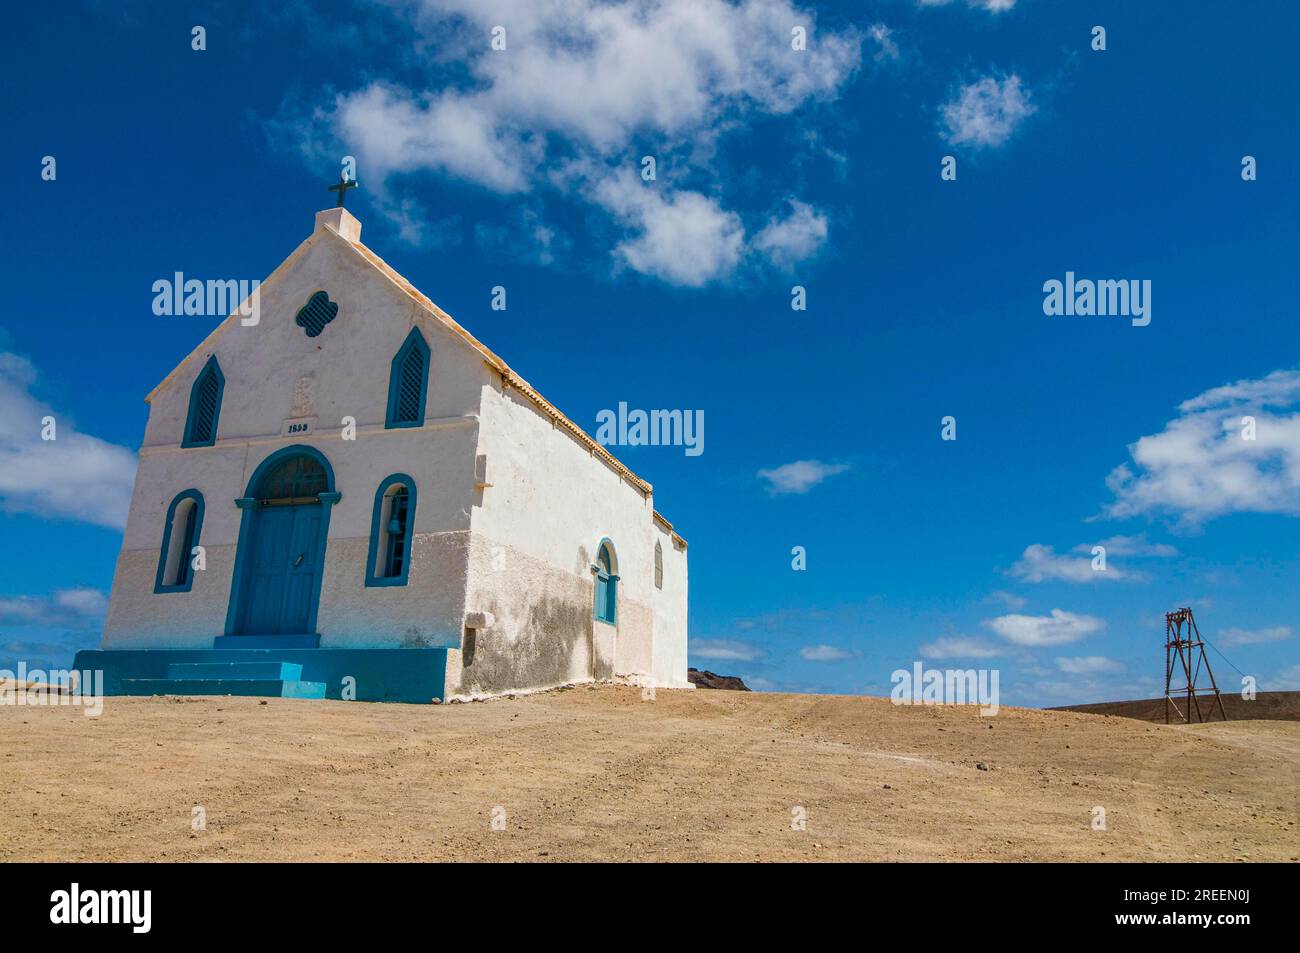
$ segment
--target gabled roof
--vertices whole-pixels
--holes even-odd
[[[327,240],[339,242],[353,253],[361,256],[419,306],[421,316],[437,323],[460,338],[481,355],[485,363],[501,376],[504,387],[516,390],[597,457],[646,496],[653,495],[652,485],[640,478],[545,398],[503,360],[360,241],[344,236],[331,220],[320,223],[326,213],[318,213],[318,225],[312,236],[300,244],[260,285],[263,290],[273,285],[292,263],[314,244],[317,235],[327,235]],[[231,315],[211,332],[203,342],[146,396],[145,401],[150,403],[157,393],[197,356],[210,351],[213,345],[240,318],[237,312]],[[656,510],[652,515],[666,525],[674,540],[687,544]],[[342,222],[350,221],[359,236],[359,224],[349,214],[340,209],[327,212],[343,214]]]

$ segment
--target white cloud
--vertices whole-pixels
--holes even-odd
[[[1109,561],[1109,551],[1105,570],[1093,570],[1091,557],[1074,557],[1056,553],[1053,547],[1040,544],[1032,544],[1025,549],[1020,559],[1009,570],[1013,576],[1030,582],[1061,581],[1075,583],[1090,583],[1100,581],[1133,581],[1141,577],[1136,574],[1123,570]]]
[[[1010,10],[1015,6],[1016,0],[966,0],[969,7],[982,9],[991,13],[1000,13]],[[954,0],[917,0],[919,7],[935,7],[948,6]]]
[[[1218,638],[1219,643],[1226,647],[1271,643],[1289,639],[1294,635],[1293,630],[1288,626],[1283,625],[1252,630],[1237,628],[1229,628],[1220,631]]]
[[[1086,657],[1058,657],[1055,661],[1058,668],[1067,674],[1084,675],[1106,674],[1124,671],[1124,665],[1114,660],[1100,656],[1088,656]]]
[[[970,145],[977,148],[998,147],[1006,143],[1021,123],[1036,111],[1027,90],[1023,89],[1021,78],[1014,74],[1001,79],[987,76],[964,86],[940,110],[945,130],[945,138],[951,145]]]
[[[990,658],[1002,654],[998,647],[978,639],[963,637],[940,637],[931,642],[923,644],[918,651],[923,658],[932,659],[967,658]]]
[[[1240,381],[1210,390],[1179,405],[1180,414],[1159,433],[1143,437],[1129,447],[1131,462],[1119,465],[1108,475],[1107,484],[1116,497],[1105,512],[1115,518],[1169,513],[1190,526],[1233,511],[1300,515],[1300,370],[1278,370],[1260,379]],[[1255,418],[1255,440],[1243,439],[1245,416]]]
[[[760,648],[740,641],[720,639],[692,639],[689,645],[689,654],[694,657],[704,659],[735,661],[755,661],[767,654]]]
[[[1113,556],[1132,557],[1158,557],[1163,558],[1177,556],[1179,551],[1171,545],[1150,543],[1143,534],[1131,536],[1116,535],[1095,543],[1082,543],[1073,548],[1073,552],[1090,554],[1093,547],[1099,545],[1105,548],[1108,559]]]
[[[769,491],[775,494],[804,494],[830,477],[848,470],[849,466],[845,464],[829,464],[816,460],[800,460],[770,469],[760,469],[756,476],[769,482]]]
[[[693,191],[669,192],[649,187],[628,170],[621,175],[604,181],[596,189],[597,201],[638,234],[621,242],[614,248],[614,254],[635,270],[676,284],[698,287],[729,274],[739,262],[744,242],[744,229],[739,216],[722,208],[717,201]]]
[[[101,590],[90,588],[71,588],[56,591],[49,597],[25,596],[0,597],[0,624],[12,626],[71,626],[102,618],[107,609],[107,596]]]
[[[777,265],[788,268],[809,258],[817,252],[825,242],[828,234],[827,218],[807,204],[791,198],[789,202],[791,210],[789,215],[782,219],[773,217],[755,237],[753,247]]]
[[[1268,690],[1279,691],[1300,691],[1300,665],[1295,665],[1278,673],[1275,677],[1268,680]]]
[[[498,3],[475,0],[427,0],[394,8],[402,15],[414,10],[409,27],[414,49],[438,71],[440,83],[423,88],[379,79],[336,97],[332,108],[269,124],[295,135],[305,152],[322,153],[330,136],[357,158],[380,207],[408,236],[414,234],[393,191],[407,187],[397,177],[410,172],[437,171],[509,196],[545,186],[606,210],[636,234],[614,245],[614,255],[631,267],[672,283],[699,286],[726,274],[739,260],[744,233],[739,216],[707,193],[723,185],[710,163],[716,141],[759,117],[785,115],[812,102],[833,99],[859,67],[865,35],[855,28],[819,28],[813,13],[787,0],[667,0],[649,5],[633,0],[534,0]],[[638,163],[643,150],[676,158],[679,174],[712,183],[700,190],[674,189],[665,169],[633,199],[618,174]],[[826,220],[810,212],[786,223],[784,234],[770,234],[773,257],[797,255],[800,246],[816,245]],[[808,29],[807,50],[791,50],[791,25]],[[489,40],[494,26],[505,25],[507,50],[492,50]],[[587,168],[587,174],[570,177],[553,174],[564,164]],[[873,39],[884,50],[886,34]]]
[[[875,23],[868,28],[867,34],[878,47],[873,59],[878,62],[891,61],[898,61],[901,57],[901,51],[893,36],[893,31],[887,26],[881,23]]]
[[[1014,610],[1018,610],[1024,607],[1028,603],[1026,599],[1016,594],[1000,590],[992,593],[984,600],[986,603],[993,602],[1000,602],[1008,608]]]
[[[1049,616],[1033,616],[1018,614],[1007,614],[983,623],[1001,637],[1014,644],[1027,647],[1040,647],[1066,644],[1080,640],[1093,633],[1101,630],[1105,624],[1101,619],[1081,614],[1070,613],[1059,609],[1052,609]]]
[[[124,528],[129,507],[137,458],[130,450],[76,431],[69,419],[53,411],[31,393],[38,374],[28,358],[0,351],[0,509],[45,517],[74,519],[114,529]],[[56,418],[56,440],[41,440],[43,416]]]
[[[833,646],[824,645],[807,646],[800,648],[800,654],[802,658],[809,661],[824,662],[840,661],[852,658],[854,654]]]

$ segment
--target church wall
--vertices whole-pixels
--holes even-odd
[[[233,500],[244,495],[256,465],[279,448],[301,443],[321,451],[331,463],[341,498],[331,511],[317,626],[322,647],[460,646],[480,392],[488,376],[478,352],[425,315],[339,236],[318,231],[263,290],[258,327],[232,326],[180,367],[153,397],[105,632],[104,648],[211,647],[213,637],[224,633],[241,516]],[[409,473],[418,488],[408,585],[367,587],[365,581],[375,490],[392,473]],[[192,487],[204,494],[205,511],[200,540],[208,560],[189,592],[153,593],[167,507],[178,492]],[[417,321],[431,349],[425,426],[384,430],[391,360]],[[211,353],[216,355],[226,379],[215,446],[181,449],[191,385]],[[323,288],[340,307],[338,316],[313,339],[293,319],[312,293]],[[302,437],[280,437],[285,420],[312,419],[312,433]],[[341,420],[346,414],[356,419],[356,440],[342,440]]]
[[[674,542],[669,533],[656,523],[654,527],[654,538],[661,544],[663,555],[663,587],[653,592],[654,620],[654,636],[652,670],[656,684],[670,686],[687,686],[687,653],[688,581],[686,548]]]
[[[473,651],[463,650],[462,692],[470,694],[618,676],[650,681],[654,670],[653,502],[541,413],[524,396],[492,386],[482,393],[479,453],[486,456],[486,488],[474,510],[466,611],[491,612],[494,624],[472,635]],[[593,619],[594,582],[590,568],[602,538],[613,541],[620,575],[616,626]],[[684,668],[675,684],[685,684]],[[685,639],[684,612],[680,638]]]

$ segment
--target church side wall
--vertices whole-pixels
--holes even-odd
[[[689,685],[687,677],[687,645],[688,591],[687,550],[685,546],[674,542],[671,535],[656,522],[653,527],[655,540],[661,545],[663,556],[663,587],[653,592],[654,616],[654,640],[652,658],[652,671],[656,685],[671,687],[685,687]]]
[[[479,454],[486,456],[486,487],[473,512],[466,610],[492,613],[493,625],[466,636],[460,694],[473,695],[617,676],[652,678],[654,637],[652,502],[516,392],[489,386],[482,392]],[[594,620],[594,580],[590,569],[603,538],[614,543],[619,581],[616,625]]]

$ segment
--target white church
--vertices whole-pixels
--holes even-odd
[[[77,669],[103,669],[109,694],[239,694],[418,702],[489,696],[599,679],[687,689],[687,543],[655,509],[652,488],[583,431],[497,356],[360,242],[359,220],[340,206],[317,214],[313,233],[261,284],[257,322],[231,314],[148,395],[149,415],[101,649],[78,653]]]

